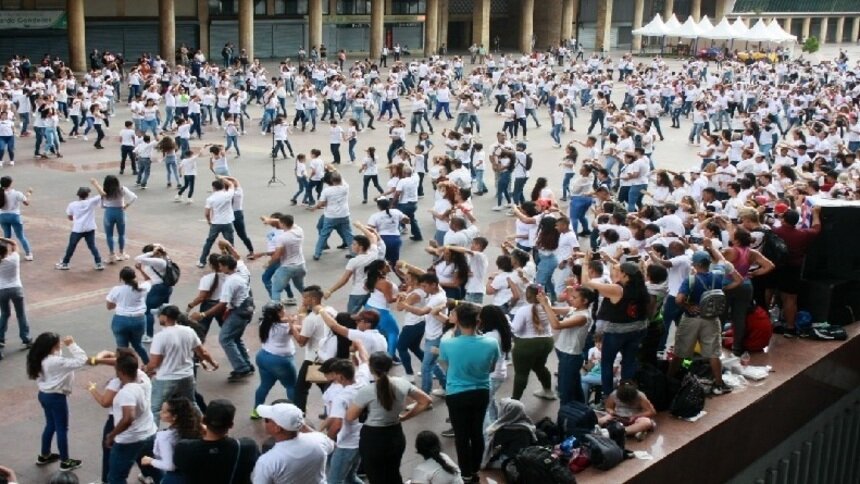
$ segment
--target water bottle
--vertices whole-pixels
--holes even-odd
[[[745,351],[741,356],[740,358],[740,362],[742,366],[748,366],[750,362],[751,357],[749,353],[750,352]]]

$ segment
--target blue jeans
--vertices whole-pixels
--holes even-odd
[[[68,264],[75,251],[77,245],[81,239],[84,239],[88,248],[94,257],[95,263],[100,265],[101,261],[101,257],[95,244],[95,231],[92,230],[87,232],[71,232],[69,240],[65,254],[62,260],[62,264]]]
[[[294,362],[293,356],[281,356],[270,353],[262,348],[257,354],[255,360],[259,369],[260,383],[255,392],[254,408],[264,403],[270,391],[276,382],[280,382],[286,390],[287,398],[294,402],[295,397],[295,387],[297,379],[297,371]]]
[[[154,332],[154,318],[152,311],[160,308],[160,307],[169,303],[173,288],[163,283],[159,283],[152,286],[146,298],[146,311],[145,315],[146,321],[146,334],[151,337]]]
[[[222,326],[219,336],[219,341],[232,367],[234,372],[248,372],[252,367],[249,355],[242,339],[243,334],[246,327],[249,323],[252,315],[242,310],[235,309],[230,311],[229,315]]]
[[[330,456],[326,474],[326,480],[328,484],[363,484],[364,481],[357,477],[357,472],[360,461],[359,448],[352,449],[348,448],[337,447]]]
[[[9,319],[11,315],[9,304],[11,302],[14,308],[18,324],[19,332],[19,336],[22,342],[26,343],[30,342],[29,327],[26,315],[24,301],[23,287],[8,287],[10,288],[0,289],[0,342],[5,343],[5,337]]]
[[[436,229],[434,233],[434,239],[440,246],[444,245],[444,236],[446,235],[447,231],[440,230]]]
[[[347,247],[351,246],[353,240],[353,236],[350,223],[350,217],[331,218],[322,216],[322,227],[314,251],[314,258],[319,258],[326,243],[332,231],[337,231],[344,243]]]
[[[127,348],[129,345],[137,352],[144,364],[148,364],[149,358],[146,350],[142,345],[141,340],[145,331],[145,319],[142,317],[137,317],[114,315],[111,324],[111,328],[114,335],[117,347]]]
[[[175,179],[177,188],[179,185],[179,177],[176,159],[175,155],[171,156],[166,156],[164,160],[165,164],[166,173],[167,179],[167,183],[171,185],[171,178]]]
[[[484,293],[466,293],[464,299],[465,301],[474,303],[479,305],[483,305]]]
[[[235,148],[237,156],[241,155],[240,154],[240,149],[238,145],[238,136],[232,135],[234,136],[228,135],[226,137],[226,144],[225,151],[229,150],[231,146]]]
[[[475,180],[477,191],[477,193],[484,193],[488,191],[484,181],[484,175],[485,169],[475,169]]]
[[[497,205],[502,206],[502,198],[504,197],[508,204],[512,201],[509,189],[511,177],[511,172],[507,170],[499,172],[496,184],[496,191]]]
[[[674,296],[669,295],[665,299],[663,310],[663,319],[665,330],[661,336],[659,348],[662,349],[666,346],[669,331],[673,322],[677,325],[679,322],[683,311],[681,307],[678,305]]]
[[[14,136],[0,136],[0,162],[2,162],[5,154],[8,150],[10,161],[14,161],[15,149],[15,141]]]
[[[280,266],[277,264],[273,264],[267,266],[261,277],[263,283],[266,290],[266,294],[270,294],[272,287],[272,279],[275,273]],[[288,297],[293,297],[292,291],[290,290],[288,285],[285,289]]]
[[[438,355],[433,353],[432,348],[439,348],[441,337],[434,339],[425,339],[424,350],[422,361],[421,390],[429,394],[432,389],[432,380],[434,375],[443,389],[446,387],[446,376],[444,372],[437,363]]]
[[[400,331],[400,329],[390,310],[386,309],[368,306],[364,308],[374,310],[379,313],[380,319],[377,328],[380,333],[386,338],[387,344],[387,350],[390,356],[395,357],[398,344],[398,338]]]
[[[417,202],[408,202],[404,203],[398,203],[397,208],[399,210],[409,217],[410,221],[411,236],[413,240],[422,240],[423,238],[421,233],[420,226],[415,216],[415,214],[417,207]]]
[[[146,444],[148,439],[145,439],[140,441],[126,444],[114,443],[110,450],[108,477],[108,484],[126,484],[129,474],[137,459],[137,456]]]
[[[151,396],[151,408],[156,426],[160,425],[160,411],[163,403],[175,396],[185,397],[196,407],[195,399],[196,389],[195,376],[189,376],[184,378],[169,380],[154,378],[151,381],[152,385]]]
[[[505,380],[500,380],[492,378],[490,380],[489,402],[484,420],[484,431],[493,422],[498,419],[498,410],[495,399],[496,391],[504,384]]]
[[[638,366],[637,357],[640,342],[645,333],[644,329],[625,333],[612,333],[604,332],[603,337],[603,344],[601,356],[601,370],[602,390],[604,397],[610,395],[613,389],[613,367],[616,356],[620,353],[622,355],[621,368],[621,379],[633,379]]]
[[[175,115],[175,107],[169,106],[165,106],[165,119],[161,129],[166,130],[170,128],[174,121]]]
[[[552,139],[555,143],[556,145],[560,145],[561,143],[560,133],[561,133],[562,124],[554,124],[551,129],[551,133],[550,134]]]
[[[141,185],[142,187],[146,187],[151,171],[151,159],[142,157],[137,160],[138,167],[137,184]]]
[[[582,231],[588,231],[588,221],[586,215],[593,201],[593,199],[589,196],[573,196],[571,199],[569,211],[569,216],[574,234],[578,232],[578,228],[581,223],[582,226]]]
[[[555,301],[556,297],[552,276],[558,265],[558,260],[554,253],[551,253],[547,255],[541,253],[536,270],[535,282],[542,285],[548,296],[553,301]]]
[[[0,215],[0,226],[3,229],[4,237],[10,238],[14,229],[15,235],[21,243],[25,254],[30,254],[30,244],[24,233],[22,220],[20,214],[12,213],[4,213]]]
[[[218,237],[220,235],[232,245],[234,241],[234,228],[231,222],[226,224],[210,224],[209,229],[209,233],[203,247],[199,260],[199,264],[205,264],[213,244]]]
[[[525,201],[524,195],[523,191],[528,179],[527,177],[520,177],[514,178],[513,199],[513,203],[518,205],[524,203]]]
[[[304,289],[304,278],[306,274],[306,269],[304,264],[299,265],[289,265],[276,268],[271,281],[270,298],[274,301],[279,301],[281,292],[286,290],[288,297],[293,297],[290,285],[291,281],[300,294]]]
[[[631,185],[629,188],[627,200],[627,206],[628,212],[633,212],[637,210],[637,207],[641,205],[643,194],[647,187],[646,183],[639,185]]]
[[[582,354],[571,354],[557,350],[555,350],[558,360],[558,388],[560,403],[561,405],[573,401],[584,402],[584,396],[582,393],[581,376],[580,372],[583,362]]]
[[[602,377],[600,373],[595,374],[595,373],[590,372],[580,377],[581,383],[581,387],[584,399],[588,399],[589,392],[593,386],[602,386]]]
[[[416,356],[418,360],[423,360],[424,356],[424,352],[421,348],[421,341],[424,335],[425,323],[426,322],[422,321],[415,324],[403,326],[397,344],[397,348],[401,362],[407,375],[414,375],[411,360],[409,353],[410,350]]]
[[[40,391],[38,394],[38,400],[44,411],[46,421],[41,438],[41,455],[48,456],[51,452],[51,445],[55,432],[57,436],[57,446],[61,460],[69,459],[68,443],[69,409],[66,394],[56,393],[45,393]]]
[[[355,149],[355,147],[357,143],[357,139],[353,138],[349,140],[348,145],[348,154],[350,158],[350,162],[355,162],[356,158]]]
[[[347,310],[350,314],[354,314],[361,310],[370,296],[366,294],[362,295],[352,295],[348,295]]]
[[[119,253],[123,253],[125,245],[125,212],[122,207],[105,207],[104,211],[103,222],[108,247],[110,255],[114,253],[114,228],[116,228],[118,239],[118,243]]]
[[[299,196],[303,193],[302,203],[313,203],[308,199],[312,199],[311,191],[308,188],[308,181],[306,177],[297,177],[296,179],[298,188],[296,192],[291,199],[292,202],[296,202]]]

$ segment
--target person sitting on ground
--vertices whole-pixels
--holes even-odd
[[[626,435],[633,436],[636,440],[641,441],[646,437],[648,432],[653,431],[656,427],[656,423],[653,419],[656,415],[656,410],[645,394],[637,389],[636,383],[631,380],[622,380],[605,402],[605,410],[606,414],[598,419],[599,425],[605,426],[612,421],[620,422],[625,428]]]

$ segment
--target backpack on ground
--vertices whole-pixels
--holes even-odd
[[[571,401],[560,406],[557,421],[559,429],[563,439],[572,435],[580,439],[584,435],[592,431],[597,423],[597,418],[594,410],[584,403],[576,401]]]
[[[626,443],[626,428],[621,422],[617,421],[609,421],[604,428],[606,428],[609,434],[609,438],[615,442],[622,450],[625,449]]]
[[[549,417],[545,417],[535,424],[536,430],[535,432],[538,440],[538,445],[552,446],[561,443],[564,439],[557,424]]]
[[[693,375],[688,373],[684,377],[679,390],[672,401],[670,408],[670,413],[674,416],[680,418],[691,418],[696,416],[703,410],[705,403],[705,393],[704,388],[697,378]]]
[[[554,455],[551,449],[547,447],[531,446],[523,449],[514,457],[507,459],[501,467],[507,484],[533,484],[537,483],[570,484],[576,484],[575,477],[565,464],[560,461],[558,457]]]
[[[166,264],[166,268],[163,274],[162,274],[157,271],[153,270],[162,280],[165,285],[172,287],[176,285],[180,279],[181,271],[180,267],[173,261],[169,257],[165,257]]]
[[[761,248],[761,253],[777,266],[782,265],[786,260],[789,254],[788,246],[784,240],[772,230],[764,230]]]
[[[596,434],[588,434],[584,436],[584,445],[588,446],[590,450],[589,456],[591,465],[596,468],[602,470],[608,470],[613,468],[623,461],[624,457],[624,452],[613,439]]]
[[[661,412],[669,409],[672,399],[669,382],[668,378],[665,373],[655,366],[648,364],[643,364],[634,377],[638,387],[647,397],[650,402],[654,405],[656,411]]]
[[[705,290],[702,294],[699,301],[700,317],[705,318],[719,318],[724,314],[728,306],[727,298],[722,288],[722,283],[720,288],[715,288],[716,284],[718,273],[711,273],[712,279],[710,289],[705,286]],[[689,282],[690,293],[692,294],[695,282],[698,278],[696,274],[691,274]]]

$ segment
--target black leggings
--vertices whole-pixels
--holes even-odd
[[[406,441],[401,425],[397,424],[392,426],[382,427],[363,426],[360,432],[359,451],[363,467],[370,484],[402,484],[403,480],[400,473],[401,460],[406,447]],[[482,426],[483,416],[478,421]]]
[[[376,189],[378,190],[379,194],[382,194],[384,190],[380,185],[378,179],[378,175],[364,175],[363,180],[363,201],[367,202],[368,196],[368,188],[372,182]]]
[[[481,389],[446,395],[446,404],[448,408],[450,420],[455,434],[455,443],[458,463],[463,477],[476,476],[480,468],[485,446],[483,435],[483,422],[489,401],[489,390]]]

